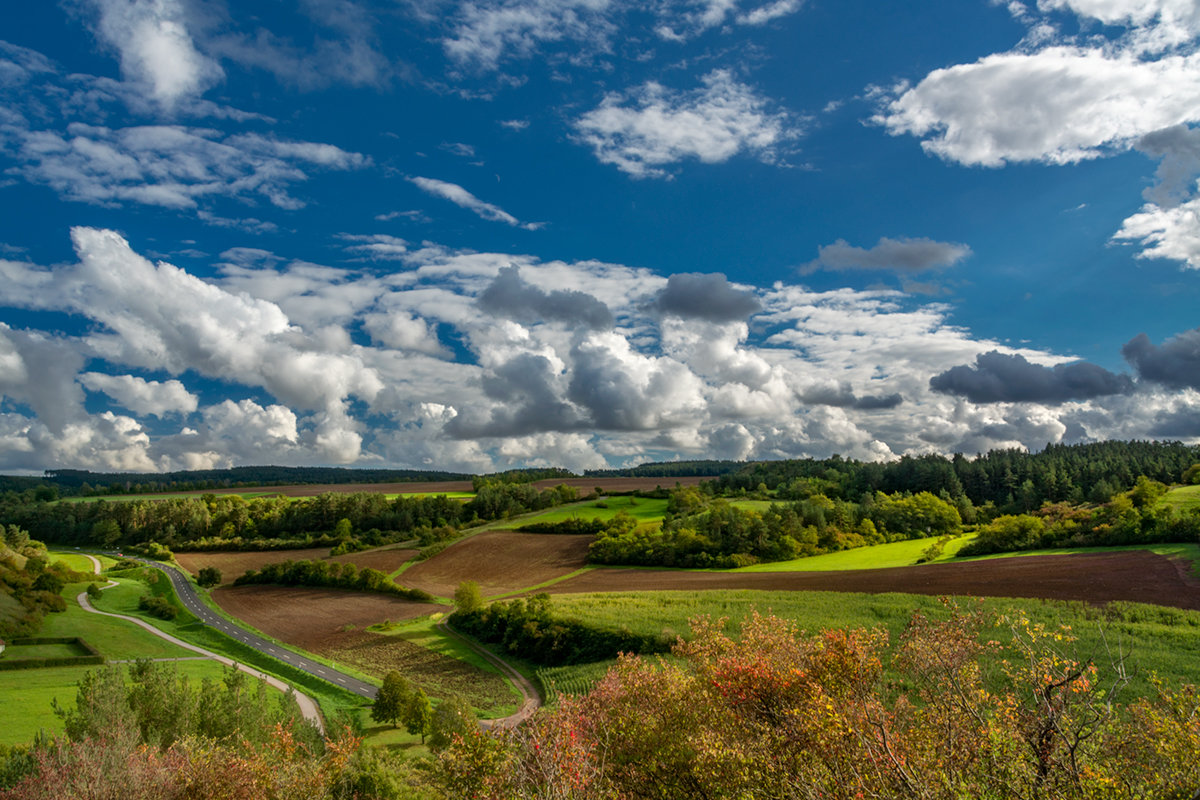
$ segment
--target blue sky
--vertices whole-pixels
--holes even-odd
[[[23,5],[8,13],[0,57],[0,469],[172,470],[261,463],[420,467],[486,471],[530,464],[590,468],[681,458],[894,457],[1118,438],[1200,439],[1200,195],[1200,4],[1183,0],[1062,0],[896,4],[802,0],[391,0],[387,1],[68,0]]]

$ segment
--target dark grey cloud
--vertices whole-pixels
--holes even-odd
[[[1161,414],[1155,419],[1149,433],[1153,437],[1163,439],[1171,439],[1190,440],[1200,436],[1200,409],[1192,408],[1182,408],[1175,411]]]
[[[489,399],[496,401],[497,405],[487,412],[466,409],[447,423],[446,432],[457,438],[520,436],[549,431],[568,431],[580,429],[586,422],[574,407],[560,398],[554,382],[554,367],[545,356],[526,353],[517,356],[493,370],[482,379],[482,388]]]
[[[900,394],[859,396],[855,395],[849,384],[843,383],[836,386],[831,385],[811,388],[800,394],[799,399],[808,405],[821,405],[862,410],[875,410],[896,408],[904,401]]]
[[[1154,345],[1146,334],[1140,334],[1122,347],[1122,354],[1141,378],[1176,388],[1200,388],[1200,328],[1179,334],[1159,346]]]
[[[729,282],[723,273],[678,273],[669,276],[667,287],[660,293],[652,304],[655,309],[664,314],[687,318],[694,318],[721,323],[742,320],[761,309],[759,301],[750,293],[736,289]]]
[[[1156,171],[1156,183],[1144,191],[1144,198],[1165,208],[1175,207],[1190,197],[1194,188],[1195,178],[1200,171],[1200,128],[1190,128],[1185,125],[1176,125],[1147,134],[1138,140],[1135,147],[1149,156],[1162,159]]]
[[[558,321],[582,325],[594,330],[608,330],[614,325],[614,318],[609,308],[594,296],[574,290],[558,290],[547,292],[524,281],[517,266],[510,266],[501,269],[497,277],[478,298],[479,307],[493,315],[528,323],[543,321]]]
[[[971,248],[964,244],[940,242],[926,238],[908,238],[892,239],[883,236],[874,247],[864,248],[853,246],[841,238],[830,245],[819,247],[818,258],[802,267],[801,272],[805,275],[820,269],[839,271],[844,270],[881,270],[905,273],[915,273],[954,266],[972,253]]]
[[[962,396],[976,403],[1007,402],[1037,402],[1054,404],[1128,392],[1134,387],[1129,376],[1115,374],[1096,365],[1081,362],[1050,367],[1033,364],[1020,355],[1005,355],[995,350],[978,356],[975,365],[960,365],[932,378],[929,385],[933,391]]]

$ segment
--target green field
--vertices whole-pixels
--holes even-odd
[[[654,499],[630,496],[615,496],[593,501],[563,505],[548,511],[519,517],[502,524],[488,527],[496,530],[513,529],[532,524],[561,522],[572,518],[610,520],[623,511],[631,515],[640,523],[660,521],[665,514],[668,501],[664,499]]]
[[[0,726],[0,744],[10,745],[28,743],[41,729],[50,733],[62,732],[62,722],[53,712],[52,702],[57,699],[60,705],[73,706],[76,695],[76,684],[86,671],[103,667],[85,666],[81,667],[61,667],[6,671],[0,671],[0,704],[3,708],[4,724]],[[180,672],[196,683],[205,678],[216,681],[220,680],[225,666],[212,660],[189,660],[176,663]],[[257,681],[250,679],[252,685]],[[272,692],[278,691],[267,687]]]
[[[833,628],[885,628],[894,644],[915,610],[932,615],[943,613],[938,598],[904,594],[868,594],[815,592],[711,591],[683,592],[608,593],[554,596],[552,608],[557,617],[585,620],[599,627],[655,636],[687,634],[690,619],[704,615],[714,618],[728,617],[731,631],[753,610],[794,620],[800,628],[815,631]],[[1147,678],[1152,671],[1173,683],[1200,683],[1200,612],[1131,603],[1112,603],[1103,609],[1077,602],[1005,599],[983,600],[984,608],[998,613],[1026,613],[1030,620],[1052,626],[1068,624],[1079,639],[1073,650],[1079,658],[1094,658],[1102,670],[1112,664],[1112,654],[1119,652],[1127,655],[1126,665],[1135,675],[1129,691],[1138,696],[1153,691]],[[577,668],[585,679],[591,673],[585,667],[564,669],[557,677],[562,681],[571,681]],[[1007,642],[1007,628],[1001,627],[983,636]]]
[[[924,551],[936,542],[936,538],[924,538],[851,549],[782,562],[771,562],[730,570],[734,572],[784,572],[807,571],[820,572],[910,566],[916,564]],[[942,555],[930,563],[948,561],[964,546],[973,539],[973,535],[962,535],[947,543]]]
[[[1200,485],[1193,485],[1172,488],[1158,501],[1182,511],[1200,508]]]

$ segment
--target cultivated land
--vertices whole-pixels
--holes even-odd
[[[360,569],[372,568],[389,574],[399,569],[418,554],[417,550],[389,546],[382,548],[337,556],[330,556],[330,547],[287,550],[229,552],[216,551],[208,552],[184,552],[176,554],[176,561],[194,576],[205,567],[216,567],[222,572],[222,584],[230,584],[248,570],[256,570],[268,564],[305,560],[323,560],[342,563],[351,563]]]
[[[588,546],[594,537],[587,535],[534,534],[503,531],[488,531],[459,541],[437,555],[406,570],[402,576],[402,583],[444,597],[451,596],[459,583],[465,580],[475,580],[485,596],[507,594],[562,578],[585,566]]]
[[[868,592],[873,593],[897,592],[930,595],[956,595],[1073,600],[1100,603],[1116,600],[1140,602],[1200,610],[1200,581],[1191,575],[1187,564],[1141,549],[1122,552],[1020,557],[880,569],[810,573],[800,572],[695,572],[675,570],[597,568],[560,582],[552,588],[555,593],[674,590],[697,591],[720,589]]]

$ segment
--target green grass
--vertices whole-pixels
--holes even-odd
[[[55,734],[62,732],[62,722],[53,712],[52,702],[57,699],[60,705],[70,707],[74,705],[77,683],[88,670],[104,668],[92,666],[88,667],[63,667],[8,671],[0,671],[0,706],[3,710],[3,722],[0,726],[0,744],[10,745],[28,743],[42,730]],[[175,665],[184,675],[197,684],[203,679],[220,680],[224,666],[214,660],[180,662]]]
[[[610,667],[616,663],[615,659],[581,665],[560,667],[547,667],[537,669],[536,676],[541,686],[546,705],[554,705],[560,697],[566,695],[578,695],[587,693],[606,673]]]
[[[477,711],[489,718],[501,717],[515,712],[519,707],[520,693],[497,668],[457,637],[444,634],[436,625],[444,615],[435,614],[430,616],[411,621],[373,626],[369,630],[401,639],[408,643],[448,658],[454,659],[486,674],[489,700],[485,707],[468,696]],[[458,684],[451,684],[447,676],[426,672],[421,674],[409,674],[410,679],[426,687],[431,695],[440,697],[456,692],[465,696],[473,694],[472,687],[463,687],[461,675]],[[502,696],[497,690],[501,684],[497,681],[502,681],[506,691]],[[527,675],[532,674],[532,670],[526,670]]]
[[[730,501],[730,505],[743,510],[754,511],[761,513],[767,511],[773,505],[781,505],[780,501],[770,500],[744,500],[734,500]]]
[[[387,500],[393,500],[399,497],[438,497],[443,496],[449,499],[462,500],[470,500],[475,498],[476,493],[468,491],[450,491],[448,492],[407,492],[389,493],[384,496]]]
[[[624,629],[644,635],[687,634],[690,619],[703,615],[728,618],[731,632],[753,609],[795,621],[800,628],[812,631],[834,628],[884,628],[895,643],[915,610],[940,615],[942,606],[937,598],[903,594],[867,594],[824,592],[771,592],[741,591],[610,593],[554,596],[552,606],[555,616],[585,620],[601,628]],[[1174,684],[1200,682],[1200,612],[1125,602],[1112,603],[1102,608],[1078,602],[1008,599],[988,599],[982,605],[991,612],[1027,614],[1030,620],[1048,625],[1069,624],[1077,637],[1075,652],[1084,658],[1093,657],[1102,670],[1111,663],[1109,649],[1128,654],[1127,666],[1136,672],[1129,691],[1136,696],[1152,692],[1147,676],[1152,670]],[[1004,628],[983,635],[1007,642]]]
[[[46,615],[39,636],[56,637],[81,637],[98,650],[106,659],[117,660],[144,658],[170,658],[192,656],[194,653],[157,637],[129,622],[86,612],[75,602],[75,597],[86,588],[87,584],[70,584],[63,592],[69,606],[65,612]],[[106,595],[115,592],[125,595],[132,594],[135,611],[138,597],[149,592],[144,584],[130,584],[105,590],[96,606],[102,610],[126,613],[105,605]]]
[[[936,542],[936,538],[924,538],[851,549],[782,562],[770,562],[732,570],[736,572],[782,572],[811,571],[818,572],[910,566],[916,564],[924,551]],[[964,546],[973,539],[973,535],[962,535],[946,544],[943,555],[929,563],[948,561]]]
[[[37,644],[10,644],[4,649],[3,658],[7,661],[15,661],[33,659],[73,658],[91,655],[82,646],[72,643],[39,643]]]
[[[664,499],[656,499],[628,496],[609,496],[599,500],[563,505],[547,511],[530,515],[525,515],[502,524],[489,526],[490,529],[515,529],[529,524],[561,522],[572,518],[610,520],[622,511],[631,515],[640,523],[660,521],[665,514],[668,501]]]
[[[1182,511],[1200,508],[1200,485],[1192,485],[1172,488],[1158,501]]]

